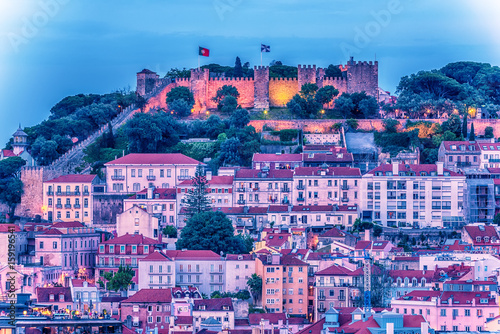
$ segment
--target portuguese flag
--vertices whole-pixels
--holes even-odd
[[[209,49],[201,47],[199,47],[199,55],[202,56],[209,57]]]

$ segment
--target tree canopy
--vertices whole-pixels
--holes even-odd
[[[353,118],[357,119],[364,118],[373,118],[377,116],[379,109],[376,99],[368,95],[363,90],[363,92],[348,94],[349,93],[344,93],[335,100],[335,105],[333,111],[341,114],[346,118]]]
[[[248,253],[251,251],[253,243],[251,239],[246,238],[240,235],[235,236],[233,227],[230,219],[223,213],[219,211],[208,211],[195,214],[187,221],[186,225],[182,230],[180,237],[176,244],[176,249],[205,250],[211,250],[218,254],[223,253],[237,254]]]
[[[195,176],[191,179],[191,183],[193,188],[188,190],[186,201],[186,210],[188,215],[191,216],[211,210],[210,201],[207,194],[208,190],[208,182],[204,173],[203,167],[199,164],[196,168]]]
[[[176,130],[179,124],[169,115],[162,111],[155,113],[149,113],[145,114],[141,113],[137,113],[124,127],[124,131],[128,139],[128,149],[130,153],[155,153],[164,151],[168,147],[175,145],[180,140]]]
[[[23,188],[23,184],[20,178],[20,168],[25,165],[26,161],[19,157],[10,157],[0,161],[0,201],[9,207],[9,214],[11,222],[13,222],[15,210],[16,206],[21,202],[21,198],[24,192]]]

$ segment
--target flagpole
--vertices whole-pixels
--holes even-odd
[[[261,48],[261,67],[262,65],[262,53],[263,53]]]
[[[198,70],[200,70],[200,55],[198,55]]]

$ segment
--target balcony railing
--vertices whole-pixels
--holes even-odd
[[[289,200],[282,200],[281,203],[284,204],[290,204]]]
[[[471,162],[456,162],[456,166],[459,167],[469,167],[471,166]]]
[[[345,197],[340,200],[343,202],[349,202],[349,198],[345,198]]]
[[[281,188],[281,191],[284,192],[290,192],[290,189],[287,187],[283,187],[285,188]]]
[[[156,180],[156,176],[152,175],[149,175],[146,177],[148,181],[155,181]]]
[[[58,209],[62,209],[62,204],[56,204],[56,208]]]
[[[188,180],[192,178],[190,175],[182,175],[177,177],[179,181],[180,180]]]
[[[71,209],[71,204],[66,204],[63,206],[67,209]]]
[[[124,180],[125,178],[125,176],[123,175],[112,175],[111,178],[113,180]]]
[[[57,196],[61,196],[64,194],[60,191],[57,191],[56,194]]]
[[[75,204],[74,207],[75,209],[79,209],[81,207],[80,204]]]
[[[349,190],[349,185],[342,185],[341,188],[343,190]]]
[[[83,191],[83,196],[88,196],[89,195],[89,191]]]
[[[54,192],[52,191],[48,191],[47,194],[49,196],[53,196],[54,194]]]
[[[500,161],[500,159],[489,159],[489,162],[492,163],[499,163]]]
[[[326,298],[326,296],[324,295],[319,295],[318,298],[318,300],[325,300]]]
[[[297,198],[297,201],[302,202],[300,201],[305,201],[305,198],[304,197],[301,197]]]
[[[240,192],[245,192],[245,188],[243,187],[239,188],[237,188],[237,191]]]
[[[237,203],[240,204],[245,204],[245,200],[238,200]]]
[[[299,190],[304,190],[305,188],[305,187],[302,183],[302,186],[300,183],[299,186],[298,184],[296,188]]]
[[[338,298],[338,300],[345,300],[345,295],[339,295]]]
[[[318,307],[318,312],[326,312],[326,308],[323,306],[324,307],[320,307],[322,306]]]

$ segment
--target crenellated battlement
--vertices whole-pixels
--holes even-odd
[[[268,70],[269,68],[269,66],[254,66],[254,70]]]
[[[252,81],[253,83],[254,79],[253,78],[245,77],[213,77],[208,79],[210,80],[208,81],[223,81],[227,82],[236,81]]]
[[[277,77],[270,78],[270,81],[296,81],[299,79],[297,78],[292,78],[278,77]]]
[[[345,82],[346,80],[345,78],[341,77],[326,77],[323,79],[326,83],[326,81],[330,81],[339,82],[337,81]]]
[[[374,61],[353,61],[348,63],[348,66],[373,66],[377,65],[378,67],[378,61],[372,62]]]
[[[177,78],[176,77],[175,82],[180,83],[189,83],[191,79],[189,78]]]
[[[316,69],[316,65],[300,65],[299,63],[298,68],[299,69],[310,69],[314,70]]]

